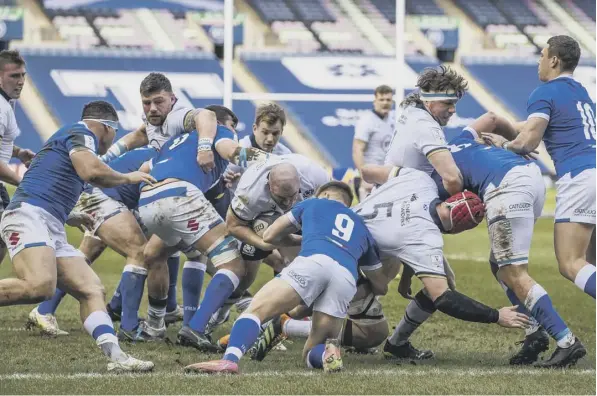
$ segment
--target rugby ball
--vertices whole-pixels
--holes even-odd
[[[350,317],[354,316],[359,317],[363,319],[367,319],[373,317],[383,316],[382,306],[377,297],[373,293],[369,293],[368,295],[361,299],[357,300],[353,300],[350,304],[348,308],[348,314]]]
[[[252,228],[255,233],[261,237],[262,237],[265,230],[281,215],[277,212],[267,212],[259,215],[253,222]]]

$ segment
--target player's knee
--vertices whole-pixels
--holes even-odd
[[[431,300],[434,301],[439,297],[446,291],[449,289],[448,284],[446,278],[424,277],[421,280],[428,295]]]
[[[56,280],[49,277],[44,278],[36,279],[29,282],[28,289],[28,296],[31,302],[41,302],[52,298],[55,292],[56,288]]]
[[[241,272],[244,276],[244,266],[243,266],[239,250],[238,241],[231,236],[227,236],[218,239],[206,252],[209,259],[217,269],[224,267],[238,274],[237,271]]]

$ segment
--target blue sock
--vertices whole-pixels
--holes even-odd
[[[52,298],[41,303],[38,307],[38,312],[43,315],[50,314],[54,315],[56,310],[66,293],[58,288],[57,287],[55,293]]]
[[[177,302],[177,284],[179,269],[179,256],[172,256],[167,259],[167,263],[169,272],[169,287],[168,292],[166,312],[172,312],[176,310],[178,305]]]
[[[525,301],[525,305],[532,315],[545,329],[551,337],[558,341],[560,341],[571,333],[567,326],[555,310],[548,294],[539,284],[535,284],[529,291]]]
[[[222,269],[217,272],[212,279],[207,288],[204,297],[200,306],[192,318],[189,322],[189,326],[195,331],[200,333],[204,333],[207,324],[211,316],[217,309],[221,307],[228,298],[235,290],[239,283],[238,277],[231,271],[226,269]]]
[[[323,368],[323,358],[325,351],[325,344],[317,344],[309,351],[307,357],[306,361],[309,368],[316,368],[320,369]]]
[[[187,325],[197,310],[201,293],[206,268],[206,264],[196,261],[187,260],[184,264],[183,268],[182,277],[183,309],[184,309],[183,320],[183,326]]]
[[[577,273],[574,283],[582,290],[587,294],[591,296],[595,299],[596,295],[596,267],[588,263]]]
[[[525,329],[525,333],[528,335],[534,332],[538,329],[539,325],[537,321],[532,315],[526,308],[524,304],[520,301],[513,291],[504,284],[500,282],[505,291],[507,296],[510,301],[514,306],[518,306],[517,312],[521,313],[529,317],[531,324]]]
[[[110,308],[115,312],[119,314],[121,314],[122,308],[122,298],[121,287],[121,283],[120,281],[109,303]]]
[[[241,314],[235,322],[232,328],[228,345],[224,355],[223,359],[238,363],[241,357],[245,354],[247,349],[251,347],[256,342],[261,330],[261,322],[255,315],[249,314]]]
[[[127,331],[131,331],[137,327],[138,323],[138,312],[144,290],[145,282],[147,275],[147,269],[130,264],[125,266],[121,279],[122,305],[121,328]]]

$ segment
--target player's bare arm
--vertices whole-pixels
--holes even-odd
[[[111,146],[108,150],[104,155],[100,157],[104,162],[108,162],[115,158],[116,158],[128,151],[137,148],[147,145],[149,142],[146,131],[146,125],[142,124],[140,127],[124,136]]]
[[[299,230],[292,222],[287,215],[280,217],[273,222],[265,231],[263,235],[263,242],[278,246],[289,246],[285,243],[289,240],[286,238]]]
[[[32,150],[26,149],[17,146],[17,145],[13,145],[13,150],[12,157],[15,158],[19,159],[24,165],[28,167],[30,164],[35,154]]]
[[[502,136],[493,134],[483,134],[484,140],[491,144],[508,150],[521,155],[526,155],[533,152],[539,145],[542,139],[548,124],[548,120],[538,117],[529,118],[520,129],[520,131],[514,140],[509,141]]]
[[[383,267],[380,263],[377,267],[369,269],[365,267],[361,267],[362,272],[368,280],[370,284],[373,294],[378,295],[383,295],[387,294],[388,288],[388,284],[391,280],[386,275]]]
[[[433,167],[442,178],[444,187],[451,195],[453,195],[463,190],[463,179],[461,173],[456,164],[451,154],[448,150],[436,150],[427,157]]]
[[[259,249],[268,251],[275,249],[275,246],[264,242],[262,238],[254,232],[248,221],[241,219],[236,215],[231,206],[228,210],[226,218],[226,224],[231,235],[243,242],[254,246]]]
[[[211,147],[217,131],[217,119],[214,111],[203,109],[196,109],[188,112],[185,116],[183,125],[186,133],[196,129],[199,135],[197,161],[201,168],[206,172],[210,171],[215,166],[214,157]]]
[[[15,186],[18,186],[22,179],[19,175],[15,172],[5,163],[0,161],[0,181],[8,183]]]
[[[353,139],[352,153],[353,161],[357,169],[362,169],[365,164],[364,153],[368,143],[359,139]]]
[[[216,151],[224,158],[234,164],[245,168],[256,162],[260,162],[266,160],[271,154],[259,149],[251,147],[248,148],[242,147],[236,142],[230,139],[221,139],[216,144]]]
[[[361,176],[363,179],[365,181],[372,184],[377,184],[381,185],[391,178],[395,177],[399,174],[401,167],[397,166],[383,165],[376,165],[370,164],[364,166],[361,170]]]
[[[77,173],[83,180],[99,187],[112,187],[124,184],[137,184],[143,182],[151,184],[157,181],[149,174],[141,172],[133,172],[124,174],[113,170],[105,164],[92,152],[86,149],[82,149],[71,153],[70,157],[74,168]]]

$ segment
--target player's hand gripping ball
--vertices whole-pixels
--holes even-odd
[[[485,215],[485,205],[477,195],[469,191],[465,191],[456,194],[447,199],[445,202],[448,206],[450,210],[451,229],[447,233],[455,234],[474,228],[482,221]]]

